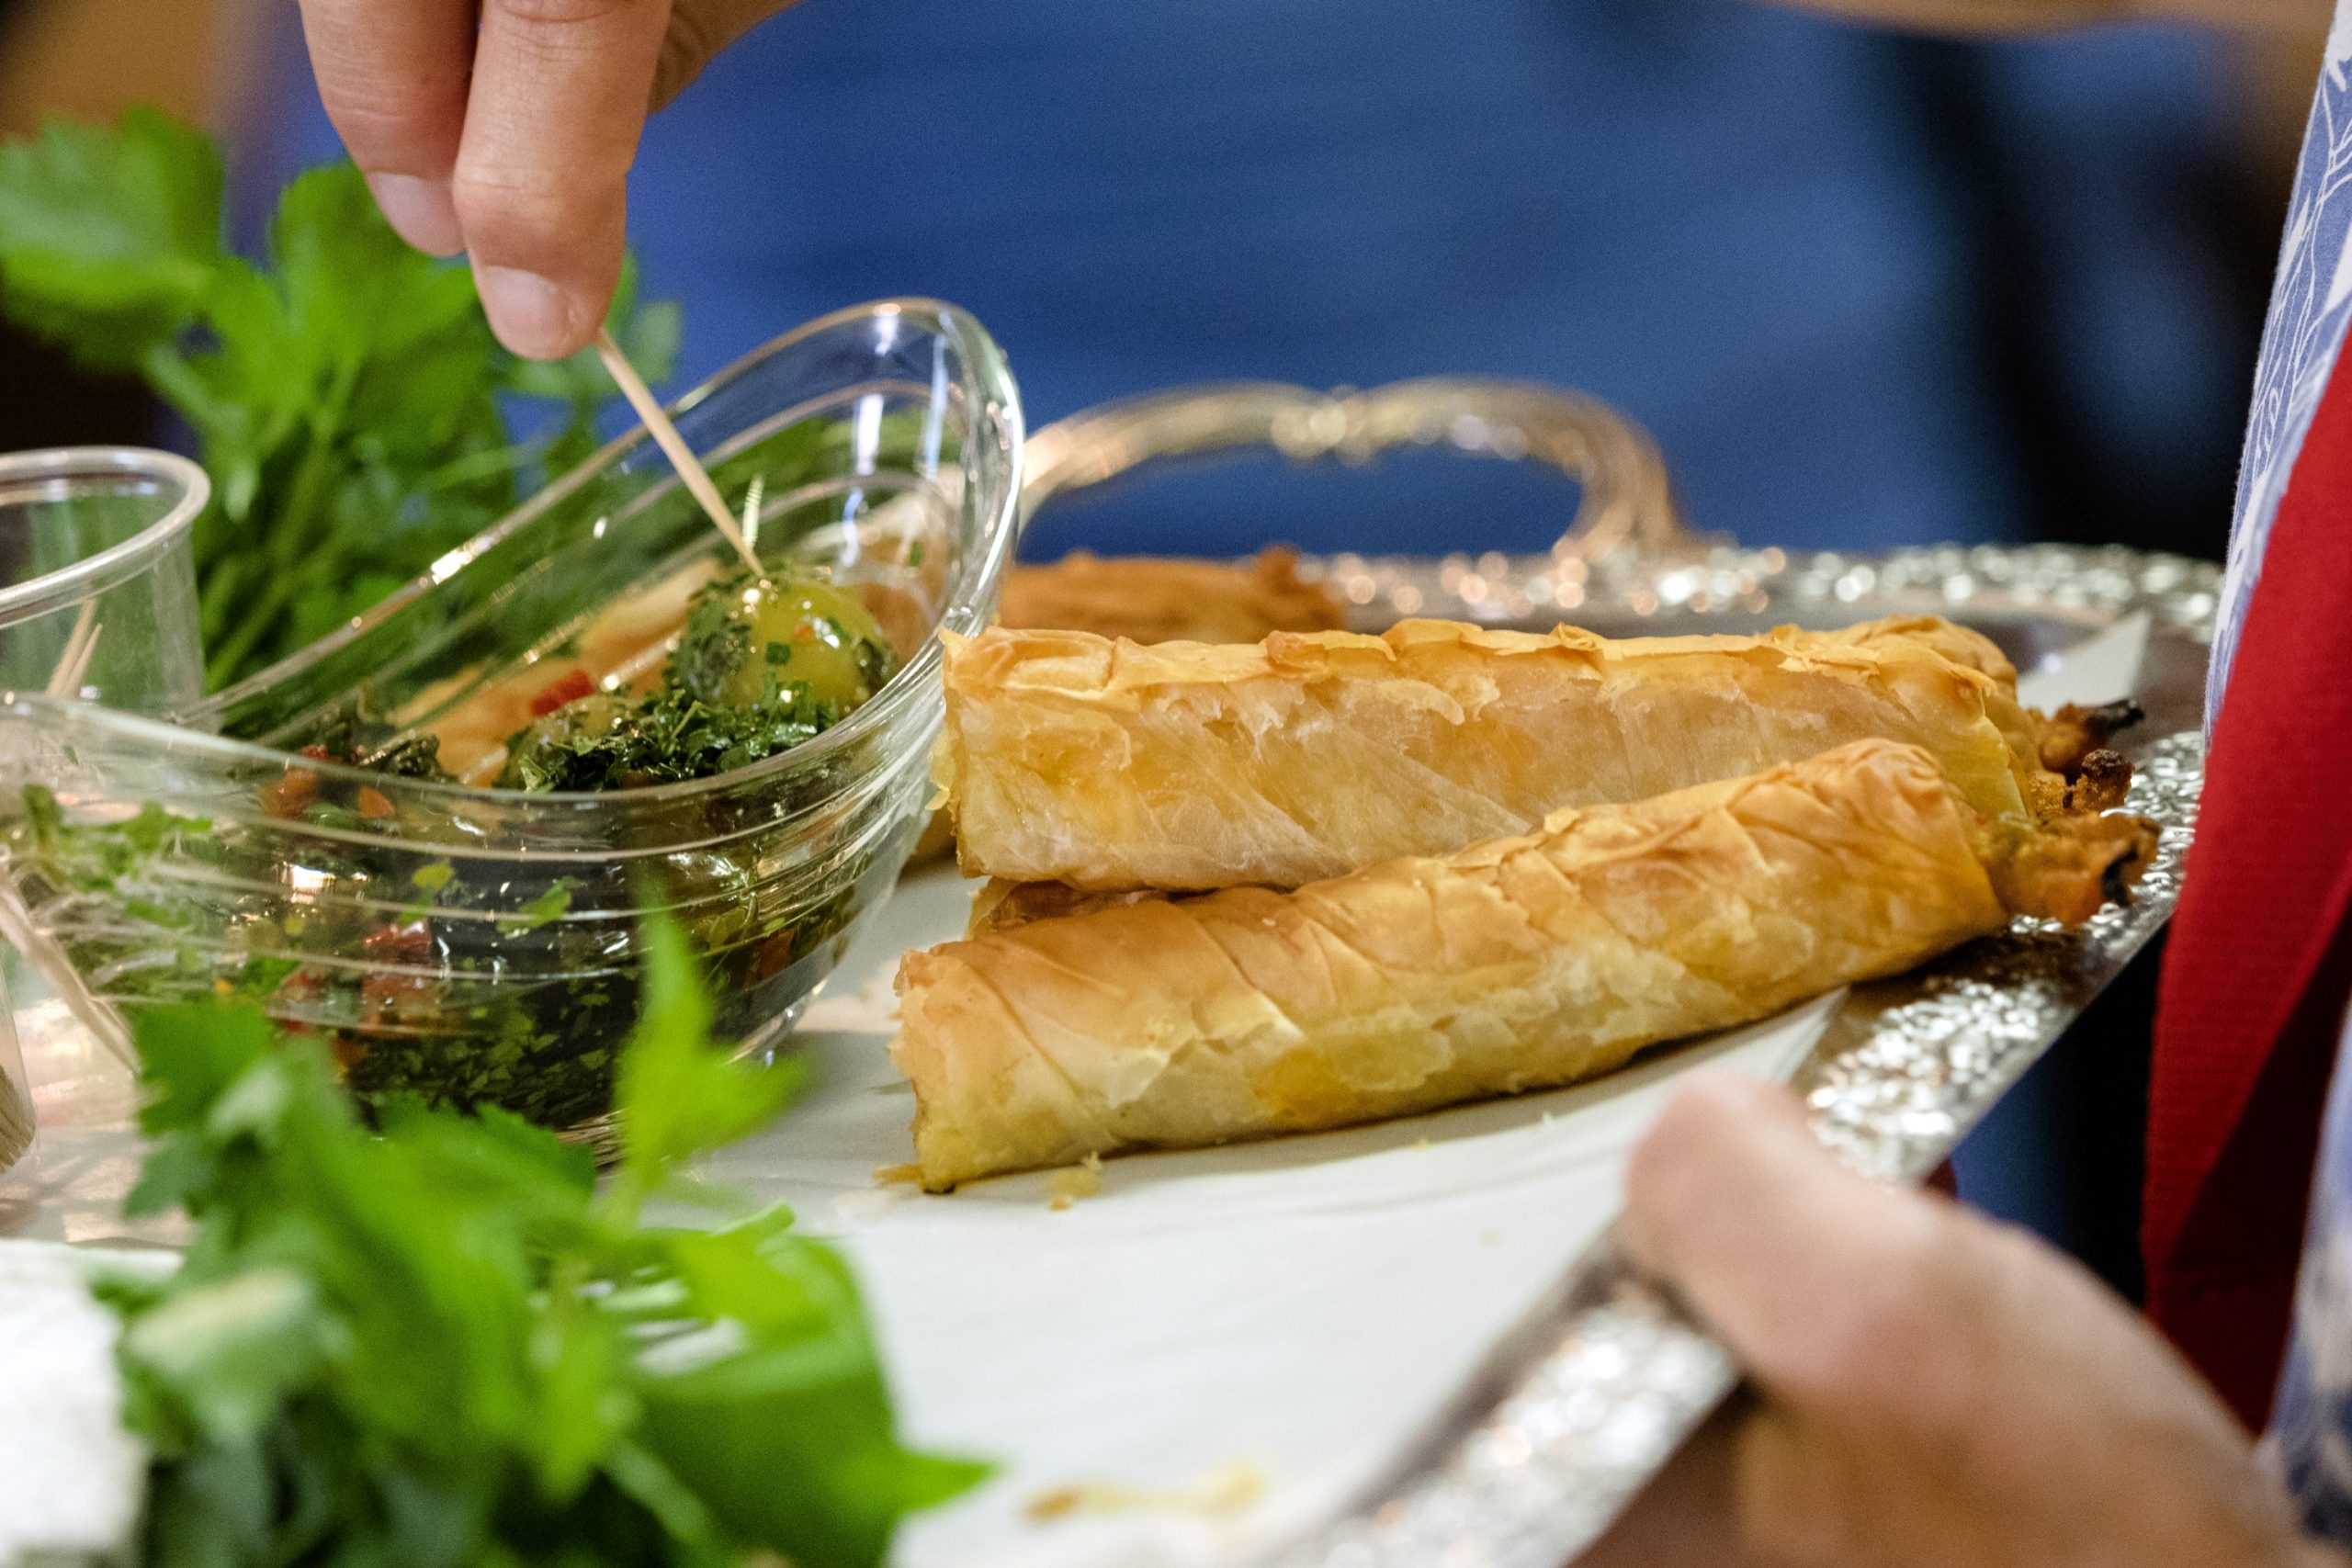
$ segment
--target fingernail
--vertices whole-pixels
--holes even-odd
[[[463,248],[462,232],[448,188],[445,182],[395,174],[372,174],[367,176],[368,184],[387,220],[404,241],[416,249],[435,256],[452,256]]]
[[[554,282],[539,275],[519,269],[477,265],[477,286],[494,333],[512,352],[528,358],[555,358],[575,348],[567,298]]]

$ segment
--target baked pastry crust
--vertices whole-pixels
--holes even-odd
[[[1007,573],[997,624],[1015,629],[1069,629],[1148,644],[1177,640],[1202,642],[1255,642],[1274,632],[1332,629],[1346,626],[1345,606],[1323,583],[1300,577],[1296,550],[1275,545],[1244,565],[1184,558],[1101,557],[1081,548],[1044,565],[1017,564]],[[944,813],[933,813],[908,863],[920,865],[955,848],[952,823]]]
[[[1297,551],[1272,546],[1246,564],[1188,558],[1125,557],[1104,558],[1079,549],[1048,565],[1016,565],[1008,575],[1000,604],[1000,624],[1012,628],[1079,630],[1149,644],[1181,640],[1209,643],[1253,643],[1274,632],[1335,629],[1346,626],[1345,608],[1324,584],[1299,576]]]
[[[1607,639],[1570,626],[1535,635],[1437,621],[1405,621],[1383,635],[1278,634],[1249,646],[1140,645],[1079,633],[996,631],[948,642],[946,727],[933,765],[956,819],[959,854],[967,873],[1093,890],[1299,886],[1405,854],[1437,854],[1531,828],[1557,807],[1638,800],[1697,784],[1738,777],[1866,737],[1924,746],[1971,806],[1986,816],[2035,817],[2064,797],[2064,784],[2046,774],[2007,660],[1982,637],[1940,621],[1914,617],[1818,634],[1784,627],[1762,636]]]
[[[2013,912],[2086,914],[2150,847],[2143,824],[2094,818],[2056,829],[1984,819],[1962,801],[1928,751],[1873,739],[1762,773],[1629,805],[1557,811],[1535,833],[1485,841],[1443,858],[1404,858],[1290,893],[1238,887],[1196,897],[1113,900],[906,956],[899,976],[903,1024],[892,1054],[919,1097],[914,1134],[922,1184],[934,1190],[992,1174],[1131,1150],[1199,1145],[1419,1112],[1466,1100],[1562,1085],[1612,1069],[1652,1043],[1760,1018],[1835,986],[1897,972],[2007,923]]]

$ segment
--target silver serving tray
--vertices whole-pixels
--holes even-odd
[[[2210,563],[2112,548],[1991,546],[1860,554],[1744,548],[1683,528],[1655,444],[1603,404],[1538,385],[1450,378],[1332,395],[1261,382],[1183,389],[1086,412],[1033,437],[1026,508],[1156,461],[1266,446],[1301,461],[1365,462],[1401,446],[1446,446],[1469,456],[1551,463],[1581,481],[1579,509],[1548,555],[1307,558],[1301,571],[1330,583],[1364,630],[1419,615],[1540,629],[1566,619],[1610,636],[1753,631],[1785,623],[1826,627],[1895,614],[1938,614],[1984,631],[2029,674],[2062,651],[2144,623],[2145,642],[2135,694],[2149,716],[2118,741],[2137,766],[2128,807],[2161,825],[2160,852],[2129,908],[2108,909],[2074,932],[2030,919],[1914,973],[1852,989],[1793,1081],[1823,1141],[1855,1167],[1891,1181],[1916,1182],[1936,1168],[2160,929],[2174,907],[2202,776],[2201,714],[2221,570]],[[1273,1558],[1283,1568],[1559,1568],[1592,1543],[1739,1381],[1735,1362],[1668,1294],[1641,1279],[1607,1237],[1579,1258],[1406,1460],[1343,1518]]]
[[[2028,920],[1923,970],[1850,991],[1795,1079],[1823,1139],[1858,1167],[1891,1180],[1915,1180],[1939,1164],[2154,934],[2172,909],[2201,776],[2200,714],[2219,568],[2113,549],[1990,547],[1856,555],[1745,548],[1682,528],[1655,446],[1602,405],[1542,387],[1453,378],[1335,396],[1261,384],[1187,389],[1085,413],[1033,437],[1027,505],[1163,458],[1267,444],[1302,460],[1367,461],[1397,446],[1442,446],[1473,456],[1552,463],[1582,480],[1579,509],[1548,554],[1415,559],[1332,556],[1301,563],[1334,588],[1367,629],[1415,614],[1541,628],[1566,618],[1606,633],[1747,631],[1784,622],[1830,626],[1892,613],[1939,613],[1986,631],[2029,672],[2064,650],[2145,626],[2137,694],[2150,718],[2121,739],[2138,766],[2130,806],[2163,825],[2159,858],[2129,909],[2110,909],[2073,933]],[[1272,1554],[1280,1568],[1561,1568],[1597,1538],[1738,1381],[1733,1361],[1673,1301],[1637,1277],[1606,1237],[1567,1268],[1396,1466],[1339,1517]]]

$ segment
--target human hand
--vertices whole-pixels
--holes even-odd
[[[720,49],[790,0],[300,0],[305,32],[325,107],[390,222],[410,243],[435,255],[469,252],[485,309],[496,334],[518,355],[559,358],[585,345],[605,316],[617,279],[624,247],[626,180],[646,115],[683,88]]]
[[[1838,1164],[1811,1135],[1792,1098],[1776,1088],[1711,1074],[1679,1093],[1633,1157],[1623,1236],[1637,1261],[1677,1290],[1746,1369],[1755,1393],[1651,1491],[1587,1564],[1661,1561],[1936,1568],[2335,1564],[2343,1560],[2301,1537],[2285,1496],[2256,1465],[2246,1437],[2188,1367],[2121,1303],[2079,1268],[2025,1235],[1935,1198],[1883,1188]]]

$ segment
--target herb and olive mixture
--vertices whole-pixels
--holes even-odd
[[[289,1027],[327,1036],[346,1086],[365,1106],[418,1098],[431,1104],[501,1107],[557,1129],[590,1123],[611,1108],[614,1053],[640,1000],[628,922],[574,916],[586,872],[564,862],[436,855],[424,845],[463,840],[469,798],[393,785],[389,778],[447,782],[431,735],[405,733],[345,710],[316,731],[298,760],[254,784],[251,808],[208,821],[150,805],[127,821],[73,821],[45,787],[29,786],[4,844],[20,889],[81,974],[103,976],[97,990],[116,1004],[172,1002],[217,992],[251,998]],[[663,675],[648,692],[607,693],[575,676],[541,694],[541,715],[513,739],[498,784],[522,792],[601,791],[709,777],[775,756],[821,733],[865,704],[894,673],[898,660],[873,616],[851,590],[808,573],[716,581],[695,598]],[[689,797],[663,808],[681,815],[662,838],[701,847],[646,854],[604,871],[606,897],[680,905],[685,931],[720,981],[728,1027],[745,1032],[796,1001],[896,861],[887,843],[860,844],[824,870],[815,891],[779,897],[776,873],[763,863],[764,818],[796,803],[781,797],[748,821],[738,809]],[[811,799],[830,787],[821,768],[782,792]],[[311,896],[276,891],[296,874]]]
[[[496,782],[503,788],[589,791],[707,778],[789,750],[829,728],[872,697],[896,671],[897,658],[873,615],[854,594],[819,577],[802,574],[756,581],[742,571],[705,590],[695,600],[659,687],[640,695],[598,691],[582,676],[559,683],[541,698],[549,709],[508,743],[508,759]]]

